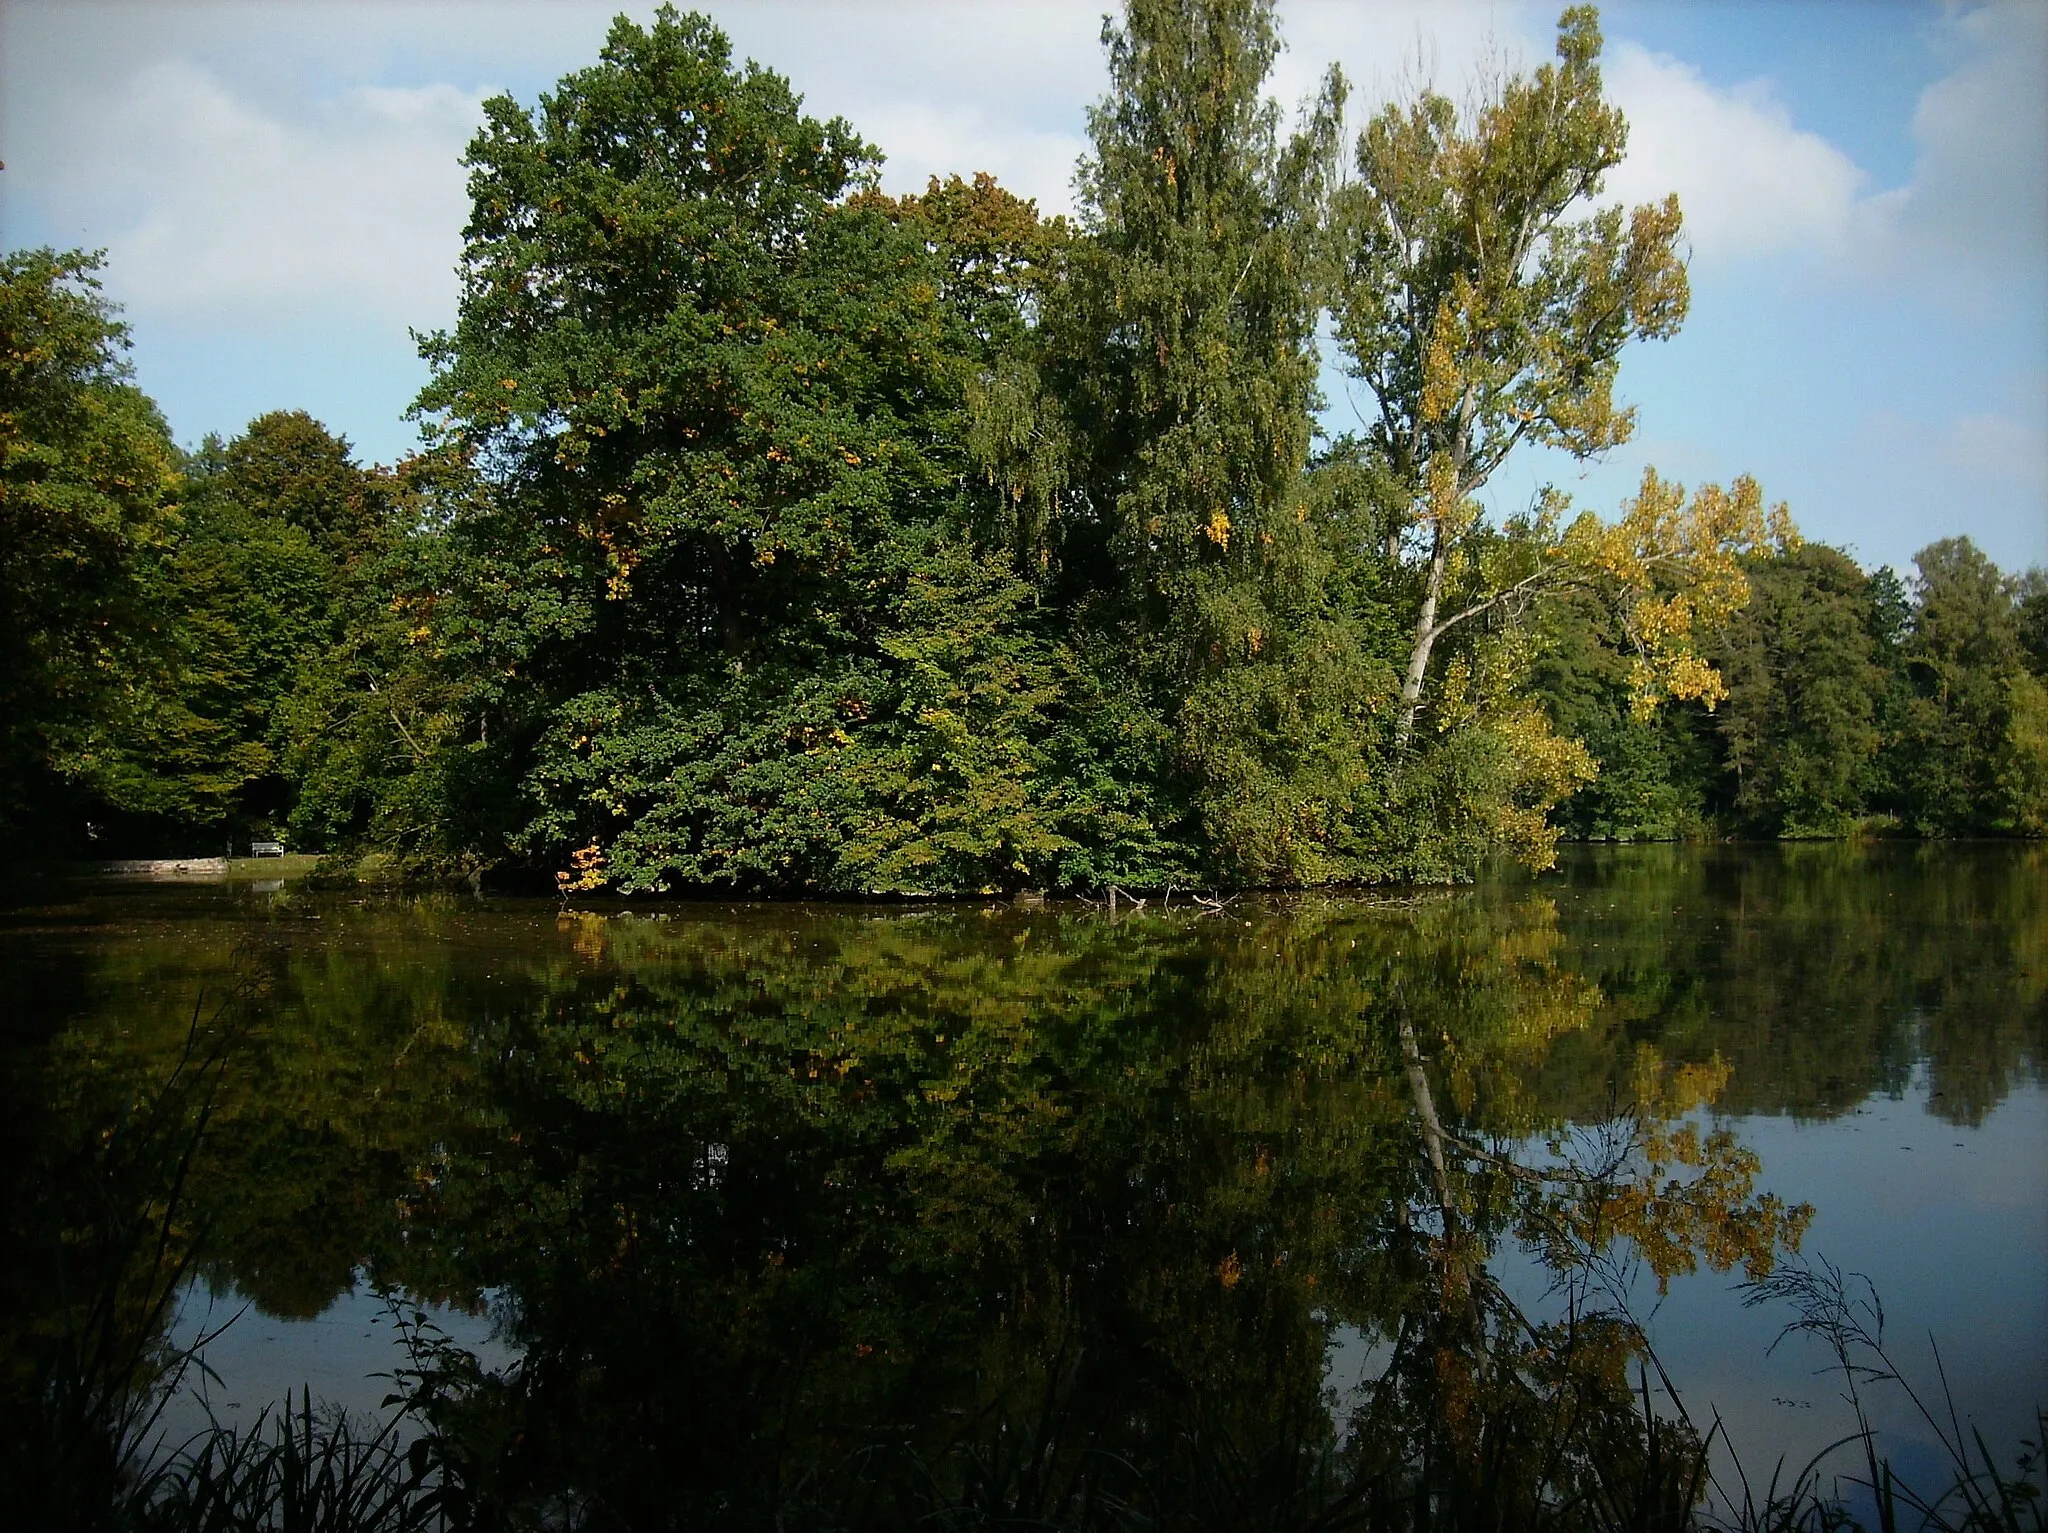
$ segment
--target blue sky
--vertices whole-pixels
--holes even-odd
[[[1613,510],[1649,462],[1688,483],[1753,472],[1811,536],[1848,546],[1868,563],[1901,564],[1933,538],[1967,533],[2009,569],[2048,562],[2048,2],[1954,5],[1893,0],[1640,0],[1604,8],[1609,88],[1632,120],[1631,155],[1609,189],[1630,202],[1679,191],[1692,244],[1693,315],[1679,338],[1629,355],[1621,390],[1641,410],[1638,439],[1593,466],[1532,454],[1505,467],[1489,494],[1506,509],[1553,480],[1596,509]],[[451,323],[464,199],[459,157],[486,95],[506,88],[525,101],[594,57],[615,5],[549,0],[305,0],[289,5],[240,0],[6,0],[0,22],[0,242],[107,248],[106,286],[134,326],[136,372],[187,444],[275,407],[308,408],[374,458],[392,460],[415,440],[402,411],[425,377],[409,335]],[[887,152],[886,186],[917,187],[928,174],[986,169],[1048,208],[1068,208],[1087,103],[1101,93],[1100,3],[781,3],[708,6],[744,54],[787,73],[820,114],[841,113]],[[1291,103],[1334,60],[1353,80],[1354,121],[1421,76],[1462,97],[1487,73],[1547,56],[1555,6],[1295,0],[1281,7],[1289,45],[1274,86]],[[1325,373],[1333,427],[1353,419],[1340,373]]]

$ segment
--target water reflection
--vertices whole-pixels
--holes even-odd
[[[1588,857],[1559,886],[1504,886],[1402,902],[1298,901],[1221,911],[714,909],[573,912],[440,901],[355,906],[293,894],[131,899],[17,917],[5,960],[50,1008],[9,1069],[15,1219],[35,1258],[10,1265],[8,1355],[23,1369],[78,1320],[61,1301],[104,1215],[77,1192],[167,1207],[162,1176],[110,1187],[105,1130],[153,1099],[187,1038],[195,993],[243,991],[210,1032],[232,1045],[184,1111],[206,1130],[167,1227],[176,1252],[271,1315],[317,1315],[361,1272],[410,1296],[460,1307],[490,1296],[519,1364],[490,1373],[448,1348],[430,1356],[432,1426],[475,1506],[572,1505],[601,1525],[897,1526],[916,1518],[1233,1527],[1536,1521],[1540,1507],[1630,1525],[1681,1517],[1697,1487],[1698,1431],[1638,1392],[1656,1376],[1629,1308],[1631,1262],[1656,1286],[1696,1268],[1758,1277],[1798,1245],[1811,1211],[1762,1188],[1758,1158],[1715,1110],[1834,1113],[1926,1061],[1946,1115],[1973,1122],[2044,1058],[2043,867],[2030,853],[1887,863],[1774,855]],[[1498,1279],[1506,1251],[1531,1252],[1558,1287],[1542,1306],[1518,1304]]]

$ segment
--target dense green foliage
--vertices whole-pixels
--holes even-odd
[[[32,821],[71,780],[113,809],[147,808],[152,795],[123,747],[139,734],[164,732],[152,695],[169,662],[162,625],[173,617],[150,600],[151,582],[175,525],[175,451],[156,408],[131,384],[121,355],[127,336],[97,292],[96,259],[42,251],[8,256],[0,267],[0,812],[12,825]]]
[[[1934,544],[1911,588],[1799,539],[1748,478],[1686,490],[1654,475],[1607,519],[1547,494],[1523,516],[1490,520],[1475,497],[1525,441],[1588,457],[1628,440],[1635,418],[1615,397],[1623,348],[1674,334],[1689,302],[1676,200],[1626,210],[1599,200],[1628,132],[1602,89],[1598,17],[1580,6],[1560,18],[1556,57],[1465,111],[1429,89],[1372,115],[1343,174],[1345,82],[1334,71],[1291,127],[1266,91],[1280,44],[1271,0],[1132,0],[1105,30],[1110,90],[1092,110],[1076,220],[1047,219],[983,174],[893,198],[876,187],[880,154],[843,121],[822,122],[700,15],[616,23],[600,58],[530,106],[497,97],[472,145],[458,323],[426,339],[425,452],[393,469],[363,468],[314,420],[282,411],[183,455],[121,365],[122,335],[81,254],[18,254],[0,272],[1,818],[16,849],[201,852],[271,834],[310,850],[390,853],[415,870],[524,877],[574,892],[710,889],[860,893],[1456,880],[1500,852],[1543,867],[1558,836],[1833,835],[1879,825],[1929,835],[2048,830],[2048,587],[2007,578],[1964,542]],[[1321,436],[1317,336],[1326,326],[1374,404],[1362,436]]]
[[[344,444],[302,413],[269,413],[229,445],[210,439],[194,454],[179,454],[154,406],[127,379],[124,332],[96,291],[94,257],[43,251],[8,258],[0,277],[0,714],[0,824],[12,835],[119,849],[218,850],[225,839],[279,827],[300,785],[282,769],[284,707],[335,635],[347,572],[396,531],[395,503],[381,474],[357,468]]]
[[[1566,808],[1567,825],[1583,836],[1650,840],[1715,828],[1729,833],[1793,837],[1838,835],[1861,828],[1929,835],[2042,834],[2048,823],[2048,672],[2036,634],[2042,605],[2040,571],[2018,580],[2003,574],[1965,539],[1949,539],[1921,551],[1910,587],[1886,568],[1868,576],[1838,550],[1802,543],[1748,562],[1751,601],[1728,621],[1709,647],[1728,692],[1715,712],[1680,707],[1644,721],[1629,711],[1626,686],[1606,653],[1583,636],[1598,616],[1570,609],[1553,612],[1536,683],[1562,727],[1583,737],[1602,765],[1600,779]]]

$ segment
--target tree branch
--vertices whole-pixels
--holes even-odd
[[[426,753],[407,729],[395,709],[387,703],[384,708],[394,726],[412,753],[417,763],[425,763]],[[366,677],[366,684],[371,693],[381,698],[382,694],[374,679]]]

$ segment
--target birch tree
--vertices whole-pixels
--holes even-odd
[[[1547,559],[1519,591],[1488,590],[1446,616],[1446,586],[1469,569],[1482,525],[1475,494],[1523,443],[1541,443],[1585,459],[1629,440],[1635,416],[1614,399],[1619,356],[1628,341],[1669,337],[1684,319],[1689,299],[1676,196],[1631,210],[1591,207],[1627,147],[1626,120],[1603,96],[1597,12],[1574,6],[1559,19],[1555,62],[1507,81],[1470,116],[1434,89],[1379,113],[1357,140],[1357,178],[1339,196],[1336,219],[1345,259],[1334,302],[1340,341],[1352,373],[1366,384],[1376,407],[1368,441],[1403,486],[1406,502],[1387,528],[1387,557],[1419,564],[1419,595],[1401,687],[1396,739],[1404,749],[1413,734],[1435,645],[1452,627],[1557,577],[1569,560]],[[1681,693],[1700,683],[1696,672],[1671,677]]]

